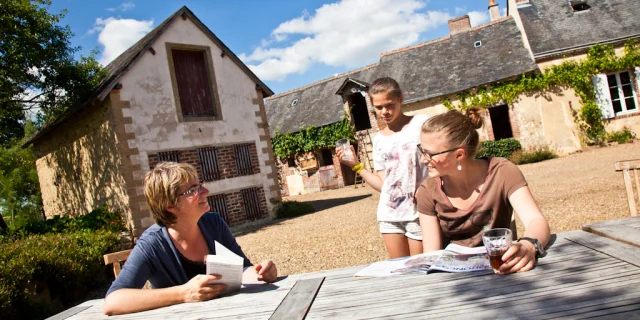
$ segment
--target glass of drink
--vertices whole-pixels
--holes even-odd
[[[353,155],[350,148],[350,143],[348,139],[341,139],[336,142],[336,146],[337,148],[341,148],[343,150],[343,154],[342,159],[347,160],[353,160]]]
[[[488,254],[491,266],[495,273],[497,273],[501,265],[503,264],[502,257],[510,247],[512,243],[512,233],[510,229],[504,228],[496,228],[494,229],[490,229],[485,231],[482,238],[483,242]]]

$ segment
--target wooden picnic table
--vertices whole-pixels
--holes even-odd
[[[640,318],[640,248],[611,239],[578,230],[553,235],[552,243],[546,256],[540,259],[535,269],[528,272],[508,275],[496,275],[491,271],[459,273],[434,273],[427,275],[407,275],[382,278],[355,278],[353,274],[365,266],[288,276],[272,285],[250,285],[239,294],[199,303],[182,304],[128,315],[107,317],[102,314],[102,299],[88,301],[59,315],[61,319],[267,319],[316,319],[337,318],[342,319],[467,318],[476,319],[514,318],[556,319],[584,318],[629,319]]]
[[[583,225],[582,230],[593,233],[605,237],[632,245],[640,247],[640,216],[635,217],[604,221],[590,224]]]

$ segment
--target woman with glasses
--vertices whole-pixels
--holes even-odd
[[[210,208],[207,199],[209,192],[199,181],[195,168],[187,163],[162,162],[145,175],[144,182],[144,190],[146,199],[156,224],[148,228],[137,241],[122,270],[107,292],[103,308],[105,314],[109,315],[136,312],[187,302],[203,301],[215,298],[224,291],[225,285],[208,283],[221,278],[217,275],[206,275],[206,255],[215,254],[215,245],[216,241],[244,259],[244,279],[248,280],[255,279],[267,282],[274,282],[277,278],[277,268],[271,260],[264,261],[254,267],[241,249],[226,224],[218,214],[209,212]],[[152,284],[154,290],[142,290],[147,280]]]
[[[403,100],[402,92],[397,82],[390,78],[381,78],[374,81],[371,85],[368,92],[376,114],[386,125],[373,139],[373,148],[374,172],[365,171],[362,165],[355,160],[344,160],[342,148],[335,149],[341,162],[351,167],[374,189],[380,192],[380,198],[377,210],[377,218],[379,222],[379,230],[390,258],[395,258],[422,253],[422,235],[418,220],[418,214],[415,207],[414,197],[416,189],[426,174],[425,167],[419,161],[419,156],[416,146],[419,141],[419,134],[422,123],[429,117],[425,115],[408,116],[402,113],[401,107]]]
[[[519,168],[507,159],[494,157],[482,158],[475,157],[479,144],[478,129],[482,126],[483,122],[478,109],[468,109],[466,116],[455,110],[432,117],[422,126],[421,141],[418,147],[422,156],[422,162],[427,165],[429,179],[425,179],[416,192],[417,204],[423,236],[424,252],[440,250],[450,242],[469,247],[482,246],[482,235],[485,230],[495,228],[509,228],[514,209],[525,228],[525,236],[511,246],[502,256],[504,263],[500,268],[500,273],[507,273],[527,271],[534,267],[537,256],[543,254],[550,235],[549,226],[536,203]]]

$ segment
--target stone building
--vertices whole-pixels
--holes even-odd
[[[263,99],[274,93],[259,79],[187,8],[183,7],[158,26],[107,66],[108,76],[87,102],[71,107],[64,115],[42,128],[27,143],[33,145],[38,157],[36,162],[46,216],[59,215],[82,215],[102,205],[122,210],[127,222],[138,235],[153,222],[143,191],[143,175],[160,161],[174,161],[191,163],[197,168],[200,179],[211,192],[209,200],[212,210],[218,212],[231,225],[265,216],[274,209],[271,200],[281,200]]]
[[[580,1],[534,0],[508,0],[506,17],[500,17],[499,6],[490,0],[488,9],[492,21],[471,29],[468,15],[449,20],[450,35],[431,41],[381,54],[379,62],[362,68],[267,98],[265,103],[271,132],[297,132],[301,127],[327,125],[341,120],[346,111],[356,128],[360,155],[366,166],[370,166],[370,140],[380,129],[367,94],[368,84],[376,78],[387,76],[397,79],[405,93],[403,112],[408,115],[421,113],[433,115],[447,111],[442,101],[446,99],[456,105],[462,92],[472,92],[478,88],[527,75],[542,72],[550,66],[569,59],[584,59],[589,48],[597,43],[613,45],[620,54],[625,41],[640,37],[640,7],[635,0]],[[581,106],[572,88],[558,87],[541,94],[523,94],[512,104],[499,103],[483,112],[485,126],[478,131],[483,140],[514,138],[520,141],[524,148],[550,146],[562,154],[581,150],[580,132],[573,115]],[[640,134],[640,119],[637,105],[640,68],[594,76],[598,100],[608,130],[617,130],[625,126]],[[300,168],[295,161],[279,162],[283,194],[295,194],[323,190],[323,186],[344,186],[355,182],[349,168],[340,165],[329,148],[306,156],[321,159],[318,166],[308,169]]]

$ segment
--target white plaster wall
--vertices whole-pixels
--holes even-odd
[[[265,177],[272,171],[270,166],[263,165],[269,156],[261,150],[267,147],[266,142],[261,142],[259,136],[267,131],[258,127],[261,118],[255,114],[261,109],[252,101],[258,97],[255,88],[256,84],[227,56],[221,57],[222,51],[189,19],[177,18],[154,43],[155,55],[147,51],[119,81],[123,86],[120,92],[121,100],[130,102],[131,108],[123,110],[124,116],[133,118],[133,123],[125,125],[125,131],[135,133],[135,139],[128,140],[129,147],[138,149],[141,153],[134,160],[140,163],[142,170],[134,173],[134,178],[142,179],[145,172],[149,170],[148,154],[160,151],[194,148],[198,146],[231,144],[255,141],[261,170],[259,175],[239,177],[207,183],[212,193],[218,193],[256,186],[263,186],[270,213],[273,205],[268,201],[272,196],[268,189],[277,182]],[[205,46],[210,47],[218,93],[221,106],[222,121],[179,122],[173,92],[165,42]]]

